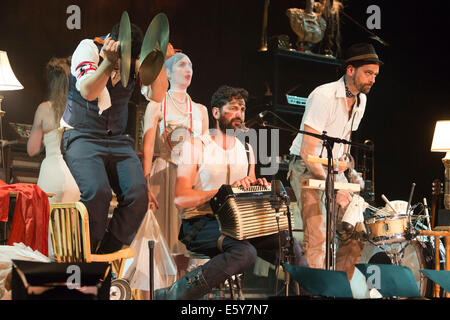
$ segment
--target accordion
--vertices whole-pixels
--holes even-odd
[[[232,187],[229,185],[222,185],[218,192],[210,201],[210,205],[219,223],[220,229],[223,234],[238,240],[242,240],[275,234],[282,230],[289,230],[289,224],[286,204],[282,203],[278,211],[273,207],[271,200],[271,188],[268,189],[263,186],[253,186],[245,190],[241,187]]]

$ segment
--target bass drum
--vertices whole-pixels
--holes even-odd
[[[400,265],[408,267],[412,272],[422,297],[433,298],[433,285],[432,281],[426,278],[419,270],[428,269],[434,269],[434,249],[430,242],[424,242],[416,240],[406,242],[398,243],[388,246],[376,246],[367,242],[361,254],[359,263],[370,264],[392,264],[391,260],[385,251],[390,252],[396,252],[404,247],[403,253],[400,256]]]

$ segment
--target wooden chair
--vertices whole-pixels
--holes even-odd
[[[440,237],[444,237],[445,249],[445,261],[444,270],[450,271],[450,227],[446,226],[439,226],[430,231],[428,230],[423,230],[418,233],[422,236],[427,236],[434,237],[435,245],[435,259],[434,257],[435,265],[435,270],[440,270],[440,254],[439,256],[440,250],[439,251],[440,243]],[[440,286],[435,282],[435,292],[434,296],[437,298],[441,297],[440,294]],[[450,298],[450,293],[446,291],[443,295],[448,298]]]
[[[52,252],[49,252],[50,257],[55,259],[58,262],[84,262],[88,263],[93,262],[105,262],[110,263],[112,270],[116,277],[111,283],[111,292],[115,294],[114,298],[126,298],[116,300],[128,300],[131,294],[131,290],[127,286],[127,281],[122,279],[126,260],[134,256],[134,252],[132,248],[125,248],[110,254],[92,254],[91,250],[89,228],[89,217],[86,207],[80,202],[75,202],[71,203],[50,203],[49,227]]]

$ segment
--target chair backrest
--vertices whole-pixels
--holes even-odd
[[[79,202],[73,202],[71,203],[54,203],[50,204],[49,228],[52,248],[52,257],[58,262],[91,262],[89,226],[89,219],[87,210],[83,203]]]

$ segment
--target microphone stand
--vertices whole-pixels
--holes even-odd
[[[279,192],[282,194],[276,194],[277,201],[280,201],[281,203],[286,205],[286,210],[283,214],[287,215],[288,227],[288,234],[289,238],[288,240],[289,244],[287,248],[283,248],[283,258],[284,262],[293,265],[293,258],[295,257],[294,250],[294,238],[293,236],[292,225],[290,207],[290,199],[288,195],[283,192]],[[285,295],[289,297],[289,288],[290,280],[289,273],[285,271]],[[279,208],[275,208],[277,215],[277,221],[279,220],[278,216]],[[282,186],[281,180],[280,182],[281,186]],[[284,187],[281,188],[284,190]]]
[[[282,130],[288,131],[292,133],[298,133],[315,137],[322,140],[327,150],[328,165],[327,168],[327,175],[325,188],[326,204],[327,222],[326,229],[327,227],[326,236],[326,270],[336,270],[336,225],[337,219],[336,210],[336,196],[334,186],[335,176],[336,172],[333,167],[332,150],[335,143],[341,143],[351,145],[365,149],[370,149],[370,146],[359,143],[351,142],[343,139],[327,136],[325,131],[323,134],[317,134],[305,131],[284,128],[268,124],[266,121],[263,121],[261,126]],[[270,112],[275,115],[274,113]]]

